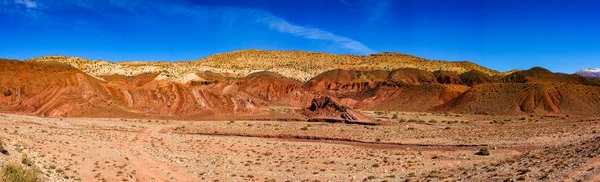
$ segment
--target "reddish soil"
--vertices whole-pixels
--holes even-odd
[[[466,181],[502,181],[508,179],[532,181],[593,181],[600,176],[598,157],[598,118],[583,118],[529,117],[524,121],[518,117],[446,114],[433,113],[364,112],[371,117],[381,119],[382,125],[370,126],[329,123],[286,122],[276,121],[180,121],[137,119],[66,118],[62,119],[6,114],[0,114],[0,144],[8,153],[0,155],[0,163],[20,161],[23,154],[29,155],[33,162],[32,168],[37,168],[46,181],[287,181]],[[481,156],[474,154],[483,146],[488,146],[490,156]]]

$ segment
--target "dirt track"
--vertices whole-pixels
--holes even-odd
[[[127,140],[123,143],[121,143],[121,150],[124,151],[126,157],[137,170],[142,178],[136,180],[145,181],[191,181],[190,179],[182,175],[175,171],[166,163],[155,159],[149,151],[145,148],[145,144],[149,142],[148,137],[153,134],[157,133],[162,128],[159,126],[154,126],[151,128],[145,129],[139,132],[134,133],[130,133]]]

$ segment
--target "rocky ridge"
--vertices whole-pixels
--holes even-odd
[[[48,56],[29,59],[28,61],[38,62],[53,61],[68,64],[94,77],[98,77],[116,74],[128,76],[151,72],[157,72],[161,75],[156,79],[166,79],[175,80],[184,83],[195,78],[193,74],[200,71],[209,71],[223,73],[228,73],[237,77],[242,77],[255,72],[268,71],[301,81],[306,81],[319,74],[332,69],[384,70],[391,70],[403,68],[412,68],[429,71],[451,71],[459,74],[473,70],[476,70],[489,75],[506,75],[512,72],[501,73],[467,61],[459,62],[453,62],[434,60],[429,60],[405,54],[395,53],[381,53],[364,56],[331,54],[314,52],[294,51],[274,51],[252,50],[244,50],[212,55],[202,59],[194,61],[170,62],[120,62],[114,63],[101,60],[90,60],[76,57],[56,56]]]

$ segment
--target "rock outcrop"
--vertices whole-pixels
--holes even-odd
[[[316,122],[322,121],[327,122],[337,122],[355,124],[367,124],[372,123],[374,124],[372,120],[368,117],[345,106],[340,105],[330,97],[322,97],[316,98],[311,101],[311,106],[301,111],[305,115],[309,117],[309,121]]]

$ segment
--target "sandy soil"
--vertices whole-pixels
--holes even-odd
[[[336,123],[321,123],[266,121],[181,121],[125,119],[69,118],[45,118],[8,114],[0,114],[0,136],[9,151],[8,155],[0,154],[1,163],[17,160],[25,153],[31,156],[48,181],[365,181],[454,181],[509,180],[592,181],[600,179],[600,157],[597,157],[599,120],[588,118],[475,116],[444,113],[363,112],[378,120],[379,125],[371,126]],[[474,154],[483,146],[489,147],[491,156],[480,156]]]

